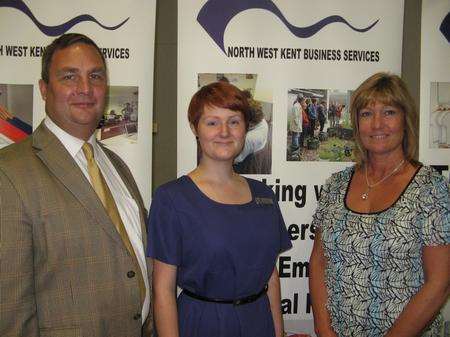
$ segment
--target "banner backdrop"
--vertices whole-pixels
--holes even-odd
[[[450,2],[445,0],[437,0],[433,1],[423,1],[421,36],[421,69],[420,76],[421,80],[420,91],[421,95],[420,102],[421,123],[420,128],[420,160],[426,163],[436,165],[450,165],[450,159]]]
[[[154,40],[155,24],[155,1],[134,0],[106,1],[101,0],[97,1],[82,0],[76,1],[16,1],[0,1],[0,148],[23,138],[38,126],[45,114],[43,101],[40,96],[38,84],[41,70],[41,57],[45,46],[62,33],[73,32],[85,34],[94,40],[102,50],[106,58],[109,71],[109,96],[102,126],[98,133],[98,137],[103,143],[121,156],[128,164],[135,177],[146,204],[150,202],[151,190],[151,154]],[[14,119],[5,119],[5,110],[13,115]]]
[[[331,0],[311,1],[225,0],[195,1],[178,1],[178,176],[186,174],[196,166],[197,160],[196,142],[187,122],[187,109],[191,96],[203,85],[219,80],[227,81],[248,92],[263,113],[263,119],[255,122],[248,134],[244,151],[234,163],[237,171],[263,181],[271,187],[277,196],[294,247],[279,258],[279,268],[282,290],[282,309],[288,334],[305,333],[313,335],[313,327],[310,298],[308,290],[309,258],[315,232],[310,223],[322,185],[330,174],[351,164],[353,143],[348,111],[349,95],[363,80],[378,71],[389,71],[399,74],[401,67],[403,1],[376,1],[360,0],[338,1]],[[294,103],[298,96],[321,104],[319,115],[315,121],[315,126],[299,138],[295,126]]]
[[[450,2],[446,0],[422,1],[421,39],[420,100],[420,160],[425,163],[433,165],[443,173],[446,177],[450,178],[449,168],[450,164]],[[443,311],[445,322],[445,336],[450,336],[450,303],[448,302]]]

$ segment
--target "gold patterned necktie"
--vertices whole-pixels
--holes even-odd
[[[92,186],[102,203],[121,237],[126,248],[129,252],[138,268],[136,273],[138,280],[140,290],[141,300],[143,304],[146,292],[145,285],[140,267],[134,250],[130,241],[124,225],[120,216],[118,209],[111,192],[95,160],[92,144],[85,142],[82,147],[83,152],[87,160],[87,166]]]

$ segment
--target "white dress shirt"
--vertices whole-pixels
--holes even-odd
[[[88,141],[93,146],[94,156],[98,166],[102,173],[114,199],[138,261],[144,279],[146,290],[146,294],[142,310],[142,322],[144,322],[149,312],[150,301],[149,286],[144,248],[142,238],[142,234],[139,209],[137,204],[131,196],[129,192],[112,163],[98,144],[95,139],[95,135],[92,135]],[[44,121],[46,127],[58,138],[75,161],[89,182],[90,180],[87,165],[87,161],[82,149],[84,141],[69,134],[58,126],[47,116]]]

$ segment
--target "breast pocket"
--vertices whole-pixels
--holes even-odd
[[[48,208],[41,216],[40,223],[35,230],[40,232],[35,236],[36,240],[35,244],[40,246],[40,251],[45,253],[47,265],[52,265],[61,264],[65,260],[69,260],[73,261],[80,259],[87,258],[99,249],[100,242],[104,241],[105,234],[102,228],[89,212],[76,200],[69,200],[66,204]]]

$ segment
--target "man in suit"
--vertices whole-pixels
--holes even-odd
[[[128,168],[119,157],[96,142],[94,132],[104,111],[107,88],[107,72],[105,60],[98,46],[88,37],[78,34],[64,34],[47,47],[42,59],[42,78],[38,84],[44,101],[47,117],[26,141],[3,148],[0,152],[0,331],[1,337],[131,337],[151,335],[150,275],[151,267],[145,257],[146,232],[145,225],[146,212],[136,184]]]

